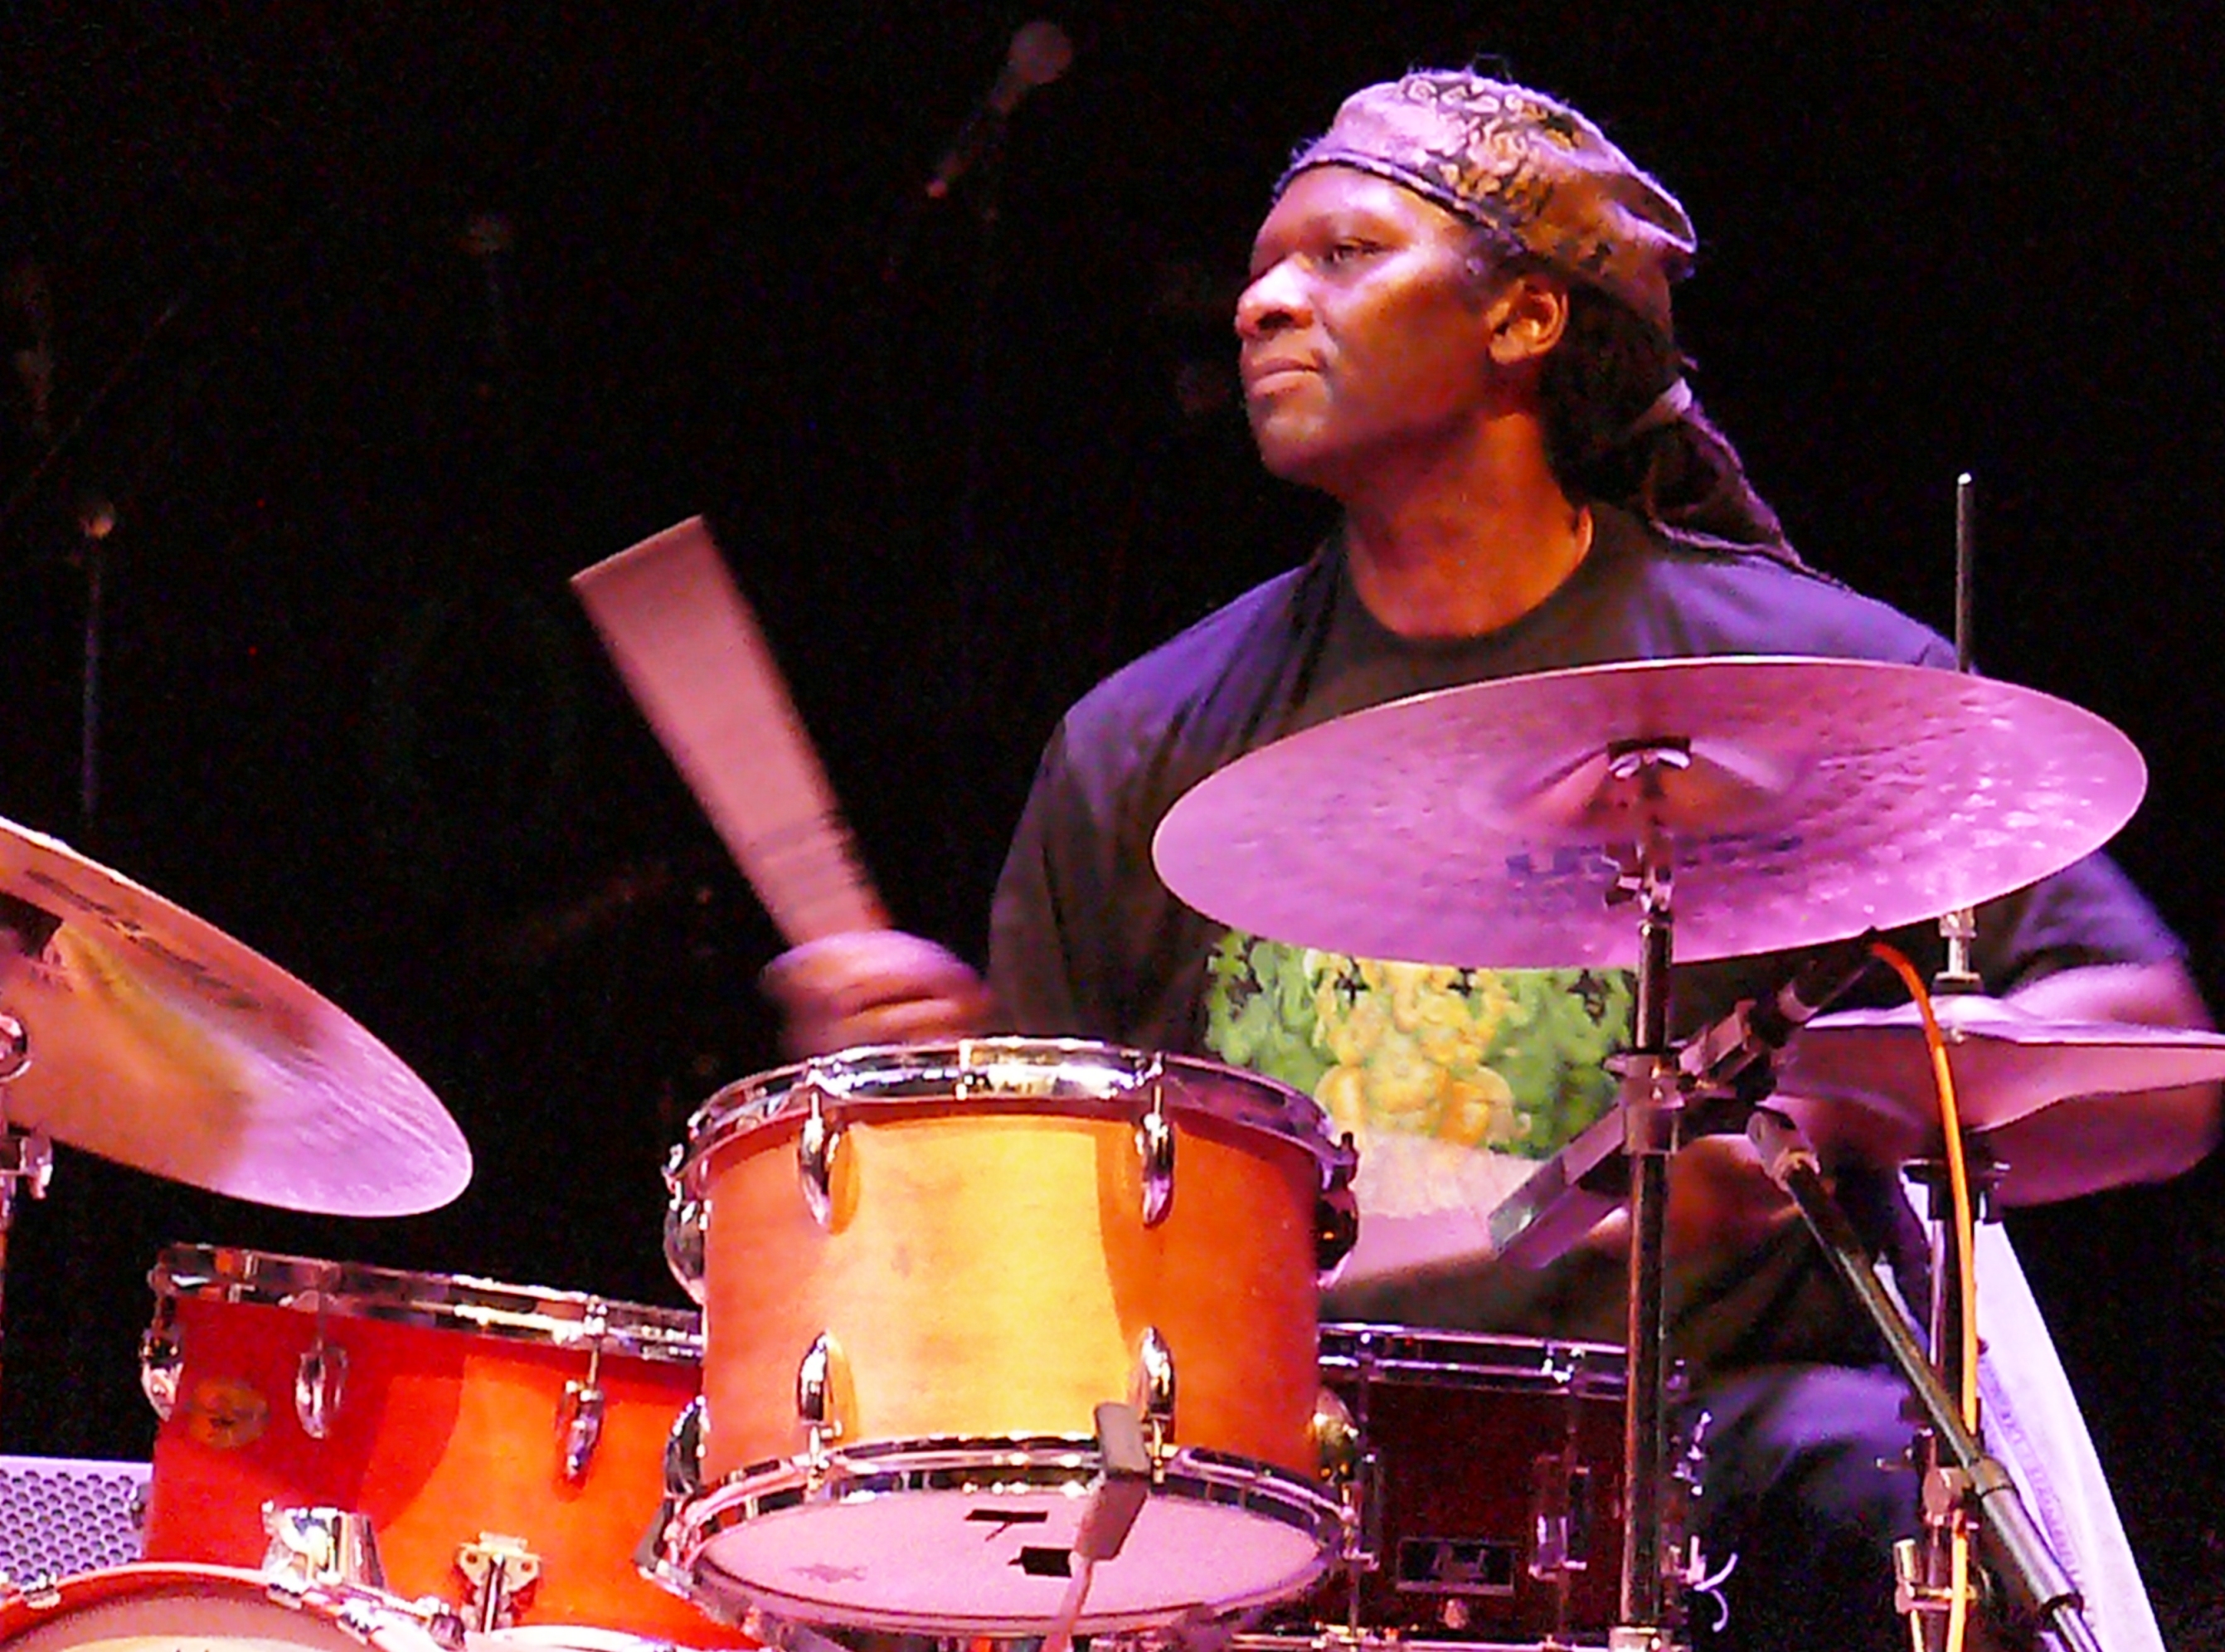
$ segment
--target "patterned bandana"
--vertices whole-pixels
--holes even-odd
[[[1569,274],[1599,287],[1671,336],[1669,283],[1688,272],[1696,247],[1695,232],[1682,206],[1661,185],[1636,166],[1581,113],[1539,92],[1461,71],[1417,71],[1397,81],[1366,87],[1345,100],[1328,132],[1301,150],[1276,187],[1277,197],[1300,171],[1333,164],[1349,167],[1394,181],[1464,217],[1511,236],[1527,250]]]

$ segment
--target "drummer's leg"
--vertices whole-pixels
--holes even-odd
[[[1696,1596],[1690,1603],[1695,1652],[1810,1652],[1822,1646],[1853,1652],[1899,1652],[1907,1645],[1906,1629],[1893,1610],[1892,1542],[1917,1530],[1918,1485],[1914,1473],[1879,1465],[1902,1459],[1912,1434],[1901,1415],[1902,1385],[1888,1373],[1802,1365],[1746,1373],[1713,1384],[1696,1403],[1708,1413],[1702,1494],[1696,1513],[1708,1570],[1718,1573],[1735,1557],[1735,1566],[1721,1587],[1721,1603]]]

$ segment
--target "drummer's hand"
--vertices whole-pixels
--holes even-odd
[[[1684,1143],[1669,1161],[1669,1195],[1664,1218],[1664,1246],[1670,1257],[1705,1256],[1753,1249],[1792,1217],[1792,1209],[1784,1193],[1768,1178],[1757,1152],[1743,1136],[1710,1135]],[[1602,1254],[1620,1255],[1626,1250],[1629,1229],[1625,1212],[1618,1211],[1597,1223],[1582,1244]]]
[[[976,1035],[988,1030],[995,1017],[994,1003],[986,987],[970,965],[934,942],[897,930],[841,933],[801,945],[775,959],[760,977],[762,988],[783,1014],[783,1048],[797,1059],[859,1045],[914,1042]]]

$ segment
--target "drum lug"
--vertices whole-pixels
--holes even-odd
[[[662,1458],[662,1478],[665,1498],[674,1503],[694,1497],[703,1490],[702,1459],[707,1419],[706,1396],[699,1394],[681,1410],[669,1434]]]
[[[345,1347],[326,1343],[320,1326],[310,1347],[300,1358],[294,1391],[296,1418],[304,1434],[314,1440],[325,1440],[343,1401],[348,1361]]]
[[[1358,1470],[1363,1447],[1360,1434],[1348,1408],[1334,1391],[1324,1386],[1317,1390],[1316,1402],[1308,1427],[1321,1478],[1332,1486],[1341,1487],[1349,1484]]]
[[[799,1421],[806,1431],[806,1462],[815,1477],[824,1471],[827,1459],[827,1443],[842,1437],[843,1425],[840,1413],[843,1389],[846,1387],[846,1370],[840,1345],[829,1332],[822,1332],[815,1339],[799,1364],[796,1381],[796,1407]]]
[[[1317,1282],[1324,1287],[1336,1280],[1358,1240],[1360,1218],[1356,1199],[1348,1186],[1325,1191],[1316,1201],[1315,1263]]]
[[[1176,1374],[1171,1351],[1157,1326],[1147,1326],[1140,1338],[1132,1404],[1143,1421],[1155,1464],[1165,1455],[1176,1426]]]
[[[1352,1134],[1344,1133],[1323,1165],[1322,1190],[1315,1205],[1315,1263],[1317,1283],[1324,1287],[1334,1282],[1358,1240],[1360,1227],[1359,1205],[1352,1186],[1357,1170],[1358,1153]]]
[[[562,1445],[562,1472],[567,1482],[576,1485],[585,1480],[600,1439],[605,1421],[606,1397],[599,1384],[599,1363],[602,1344],[608,1330],[608,1309],[600,1298],[589,1297],[583,1314],[582,1335],[589,1343],[589,1363],[585,1380],[567,1380],[558,1409],[557,1424]]]
[[[1534,1463],[1531,1532],[1531,1553],[1527,1567],[1531,1578],[1549,1580],[1588,1569],[1585,1555],[1591,1543],[1594,1519],[1590,1469],[1562,1455],[1540,1455]]]
[[[833,1211],[832,1185],[834,1161],[843,1136],[840,1125],[828,1122],[822,1110],[821,1092],[815,1087],[811,1090],[808,1113],[798,1135],[797,1149],[799,1180],[805,1200],[815,1221],[823,1230],[832,1226]]]
[[[685,1574],[676,1562],[674,1529],[684,1510],[703,1492],[703,1442],[707,1424],[707,1398],[699,1393],[681,1408],[670,1427],[662,1457],[662,1490],[654,1524],[642,1548],[645,1557],[640,1560],[645,1575],[684,1594],[688,1591],[676,1581]]]
[[[675,1146],[669,1156],[663,1173],[669,1192],[663,1228],[663,1249],[668,1269],[684,1292],[700,1307],[704,1301],[707,1216],[703,1202],[690,1196],[684,1182],[685,1143]]]
[[[314,1587],[336,1586],[383,1591],[387,1586],[371,1521],[367,1515],[331,1507],[299,1507],[265,1503],[262,1519],[269,1541],[262,1563],[263,1574],[270,1585],[297,1594]]]
[[[560,1425],[563,1446],[563,1474],[568,1483],[577,1484],[585,1480],[601,1437],[605,1412],[606,1393],[591,1378],[586,1382],[567,1381],[560,1409]]]
[[[517,1603],[541,1575],[542,1560],[523,1539],[482,1531],[476,1542],[459,1545],[453,1564],[467,1586],[464,1607],[467,1629],[484,1633],[515,1627]]]
[[[1176,1136],[1164,1111],[1159,1083],[1153,1081],[1151,1108],[1138,1120],[1133,1135],[1141,1168],[1141,1214],[1145,1227],[1156,1226],[1163,1221],[1171,1210],[1174,1198]]]
[[[140,1378],[143,1393],[159,1420],[168,1423],[175,1410],[183,1363],[182,1344],[173,1328],[174,1309],[172,1299],[166,1296],[159,1300],[153,1320],[142,1336],[139,1351]]]

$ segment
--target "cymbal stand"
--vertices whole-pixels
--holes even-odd
[[[1664,1294],[1665,1223],[1669,1160],[1677,1146],[1683,1101],[1676,1052],[1670,1047],[1671,966],[1673,959],[1673,842],[1649,819],[1631,850],[1610,899],[1638,905],[1640,946],[1632,1050],[1616,1061],[1629,1174],[1627,1204],[1630,1231],[1626,1345],[1626,1383],[1623,1473],[1625,1503],[1618,1624],[1609,1635],[1612,1652],[1654,1652],[1672,1643],[1665,1611],[1664,1480],[1666,1465]],[[1610,780],[1647,801],[1658,797],[1662,773],[1689,766],[1689,748],[1675,741],[1644,741],[1610,752]]]
[[[1954,1469],[1945,1458],[1937,1435],[1927,1427],[1919,1430],[1913,1456],[1925,1484],[1922,1535],[1895,1546],[1896,1579],[1904,1612],[1914,1613],[1922,1646],[1937,1652],[1943,1646],[1952,1575],[1949,1554],[1958,1504],[1954,1497],[1932,1493],[1953,1484]],[[1930,1291],[1928,1328],[1932,1365],[1946,1394],[1961,1395],[1967,1374],[1964,1369],[1963,1275],[1975,1259],[1965,1256],[1957,1234],[1947,1164],[1936,1161],[1919,1161],[1909,1167],[1911,1176],[1926,1193],[1928,1206]],[[1994,1194],[2004,1171],[1974,1137],[1965,1144],[1976,1220],[1995,1219]]]
[[[0,1010],[0,1312],[3,1312],[9,1237],[20,1189],[26,1189],[33,1199],[45,1198],[52,1172],[52,1149],[48,1137],[41,1130],[22,1131],[6,1124],[6,1087],[31,1068],[29,1038],[21,1021]],[[4,1339],[0,1339],[0,1350],[4,1350]]]
[[[1921,1652],[1943,1652],[1949,1635],[1948,1617],[1956,1591],[1952,1555],[1960,1511],[1955,1499],[1931,1495],[1952,1473],[1933,1431],[1919,1427],[1911,1457],[1925,1485],[1921,1538],[1894,1546],[1897,1598],[1914,1628],[1913,1645]],[[1970,1259],[1962,1254],[1961,1232],[1955,1214],[1949,1166],[1943,1159],[1911,1167],[1928,1196],[1930,1295],[1928,1321],[1932,1364],[1947,1394],[1960,1396],[1964,1388],[1962,1286]],[[1976,500],[1975,478],[1964,471],[1956,484],[1954,635],[1957,673],[1974,673],[1974,579]],[[1935,997],[1983,993],[1985,985],[1975,968],[1976,912],[1967,907],[1944,913],[1937,921],[1945,958],[1930,988]],[[1961,1143],[1980,1220],[1984,1220],[1999,1169],[1978,1160],[1981,1150],[1967,1133]]]
[[[1772,1179],[1791,1196],[1819,1245],[1880,1333],[1891,1358],[1919,1404],[1944,1465],[1925,1486],[1925,1503],[1966,1510],[1976,1519],[1981,1547],[2018,1609],[2069,1652],[2101,1652],[2100,1644],[2082,1616],[2079,1591],[2048,1548],[2005,1465],[1986,1455],[1975,1432],[1965,1427],[1951,1390],[1943,1383],[1897,1302],[1887,1292],[1852,1224],[1825,1185],[1816,1155],[1796,1124],[1781,1114],[1764,1106],[1753,1112],[1748,1131]]]

